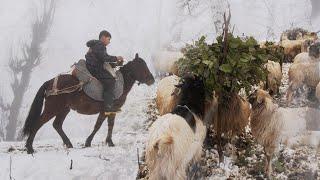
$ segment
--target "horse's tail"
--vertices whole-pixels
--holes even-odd
[[[30,135],[30,134],[34,129],[36,124],[40,117],[42,110],[43,102],[45,97],[45,93],[48,85],[49,80],[40,87],[34,99],[32,104],[28,115],[25,122],[23,129],[23,136],[25,136]]]

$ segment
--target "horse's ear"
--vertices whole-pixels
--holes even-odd
[[[135,54],[135,59],[138,59],[139,57],[138,53]]]

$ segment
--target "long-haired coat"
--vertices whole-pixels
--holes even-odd
[[[183,180],[186,179],[186,169],[190,163],[198,160],[201,156],[202,146],[206,133],[206,128],[203,122],[204,110],[205,93],[203,81],[197,77],[188,76],[183,78],[182,83],[177,86],[180,88],[180,96],[179,103],[171,113],[162,116],[156,120],[149,130],[150,132],[146,150],[146,162],[150,171],[150,179],[153,180],[158,179],[175,180],[179,179]]]
[[[255,138],[258,143],[264,147],[266,158],[265,167],[265,171],[268,177],[270,177],[272,172],[271,161],[273,155],[276,149],[278,148],[280,141],[282,129],[284,123],[282,114],[279,110],[278,105],[274,103],[272,98],[266,91],[258,89],[253,93],[249,97],[249,101],[252,105],[251,120],[251,128],[252,134]]]

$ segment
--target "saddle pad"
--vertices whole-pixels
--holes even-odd
[[[72,74],[76,76],[79,80],[80,81],[84,83],[83,87],[83,91],[90,97],[95,100],[99,101],[103,101],[103,87],[101,83],[94,77],[93,77],[87,69],[85,60],[82,59],[78,61],[80,62],[74,64],[74,69]],[[122,73],[121,73],[119,69],[115,74],[115,78],[116,80],[114,93],[115,97],[115,99],[118,99],[123,93],[123,89],[124,81]]]

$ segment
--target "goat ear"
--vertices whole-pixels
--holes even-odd
[[[135,59],[138,59],[139,57],[138,53],[135,54]]]

